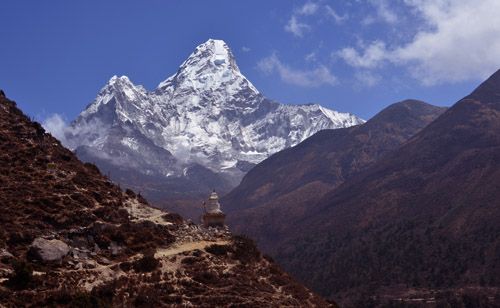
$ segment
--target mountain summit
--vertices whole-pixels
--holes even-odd
[[[165,198],[164,191],[183,196],[204,193],[214,187],[223,193],[234,187],[251,167],[278,151],[295,145],[320,130],[353,126],[365,122],[356,116],[327,109],[316,104],[298,105],[285,105],[265,98],[240,71],[230,49],[224,41],[211,39],[196,48],[174,75],[161,82],[157,88],[150,92],[140,86],[135,85],[125,76],[119,77],[115,76],[102,88],[97,97],[80,115],[73,123],[66,137],[69,147],[75,149],[80,158],[95,163],[118,182],[140,190],[153,199]]]
[[[258,91],[241,73],[237,65],[233,55],[227,44],[221,40],[208,39],[208,41],[198,46],[192,54],[181,65],[177,73],[159,84],[158,88],[160,93],[183,88],[190,87],[199,92],[206,90],[224,90],[231,94],[242,89],[247,89],[251,91],[253,95],[259,95]]]

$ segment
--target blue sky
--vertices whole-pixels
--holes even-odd
[[[144,1],[21,1],[2,2],[0,36],[0,87],[30,115],[42,120],[55,113],[61,114],[68,120],[74,119],[95,97],[100,88],[114,75],[127,75],[136,84],[141,84],[151,90],[173,73],[197,45],[211,38],[224,39],[232,49],[241,70],[265,96],[285,103],[302,103],[315,102],[340,111],[351,112],[368,119],[390,103],[413,97],[438,105],[450,105],[467,94],[483,80],[500,68],[500,0],[432,0],[284,1],[280,0],[250,1],[162,1],[158,0]]]

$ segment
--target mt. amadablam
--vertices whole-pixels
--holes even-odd
[[[175,74],[159,84],[151,93],[141,86],[136,86],[125,76],[119,77],[115,76],[102,88],[97,97],[74,121],[64,137],[67,146],[74,150],[81,159],[95,163],[115,181],[143,192],[152,200],[173,199],[203,194],[214,188],[224,192],[237,185],[242,177],[251,167],[278,151],[295,145],[320,130],[347,127],[363,123],[362,119],[350,114],[333,111],[315,104],[297,105],[286,105],[265,98],[240,71],[230,49],[224,41],[211,39],[196,48]]]

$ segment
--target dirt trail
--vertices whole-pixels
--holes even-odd
[[[155,258],[165,257],[182,253],[187,251],[191,251],[197,249],[203,249],[208,246],[215,244],[220,245],[226,245],[231,242],[224,240],[218,241],[203,241],[189,242],[178,245],[168,248],[162,249],[158,249],[155,254]]]

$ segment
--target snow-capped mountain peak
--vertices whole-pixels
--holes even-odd
[[[242,90],[250,90],[253,95],[259,95],[258,91],[246,77],[242,75],[237,65],[233,55],[227,44],[221,40],[210,39],[197,47],[193,53],[182,63],[177,73],[160,83],[157,90],[158,93],[170,95],[177,90],[183,90],[192,89],[199,93],[206,91],[214,91],[221,90],[225,92],[229,95],[233,95]]]
[[[72,135],[67,137],[77,146],[85,146],[87,155],[98,155],[100,160],[105,159],[107,166],[114,165],[147,175],[166,176],[170,178],[193,176],[193,169],[206,175],[212,173],[219,177],[229,177],[234,186],[249,168],[276,152],[297,144],[321,129],[346,127],[362,123],[361,119],[351,114],[337,112],[316,104],[296,105],[286,105],[266,99],[241,72],[229,47],[224,41],[211,39],[198,46],[181,65],[175,74],[164,81],[153,92],[148,92],[141,86],[134,85],[127,76],[113,76],[101,90],[95,100],[80,115],[73,124]],[[92,131],[91,127],[99,127],[98,132]],[[191,168],[200,165],[202,169]]]

